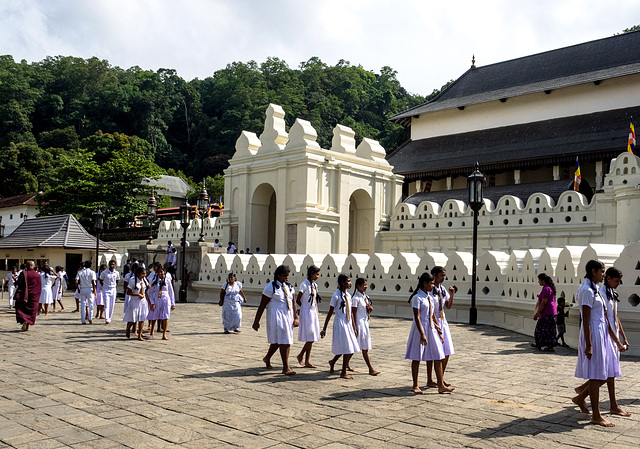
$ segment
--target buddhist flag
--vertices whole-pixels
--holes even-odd
[[[631,119],[628,141],[628,146],[627,151],[631,153],[635,153],[635,147],[636,141],[634,125]]]
[[[577,156],[576,158],[576,167],[574,175],[574,191],[579,192],[579,189],[581,181],[581,174],[579,160]]]

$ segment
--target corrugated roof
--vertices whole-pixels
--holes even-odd
[[[632,32],[549,51],[489,65],[470,69],[440,94],[429,102],[392,116],[390,120],[404,122],[410,117],[445,109],[455,108],[527,94],[546,91],[633,74],[640,73],[640,32]]]
[[[36,194],[23,194],[25,195],[20,195],[4,198],[0,198],[0,209],[3,208],[14,207],[22,205],[33,206],[37,206],[35,199]]]
[[[69,214],[31,219],[26,220],[10,235],[0,240],[0,249],[19,248],[45,248],[92,249],[96,249],[96,238],[86,231],[73,215]],[[114,247],[100,240],[99,245],[100,251],[116,251]]]
[[[435,178],[457,174],[470,173],[475,162],[479,162],[482,171],[500,171],[508,167],[521,169],[575,162],[575,157],[579,155],[581,160],[600,160],[613,157],[626,149],[628,137],[629,116],[640,115],[640,107],[636,107],[563,118],[417,140],[407,142],[388,155],[388,161],[394,167],[393,171],[409,178]]]

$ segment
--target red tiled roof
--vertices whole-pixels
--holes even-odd
[[[38,205],[35,199],[36,194],[26,194],[22,195],[14,196],[0,199],[0,208],[5,208],[18,206],[23,205],[32,206],[36,206]]]

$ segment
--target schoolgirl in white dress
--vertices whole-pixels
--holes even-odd
[[[53,283],[52,288],[53,310],[55,313],[56,309],[56,302],[60,304],[60,311],[66,311],[62,303],[63,285],[65,281],[64,277],[66,273],[62,269],[61,267],[57,266],[55,270],[58,276]]]
[[[153,337],[154,333],[154,327],[155,321],[158,321],[163,333],[162,340],[168,340],[167,333],[168,324],[170,317],[170,312],[175,309],[175,296],[173,287],[171,274],[164,271],[163,267],[158,267],[155,278],[150,290],[150,301],[154,309],[148,313],[147,319],[151,321],[150,324],[151,331],[149,336]]]
[[[411,370],[413,382],[412,391],[416,394],[423,394],[418,385],[419,377],[419,366],[422,361],[432,361],[434,365],[439,393],[449,393],[455,389],[444,385],[443,379],[442,362],[444,358],[443,339],[435,313],[434,301],[431,295],[433,288],[433,275],[425,272],[420,277],[416,288],[410,298],[414,318],[412,324],[407,344],[405,358],[412,360]]]
[[[129,307],[130,297],[127,292],[128,292],[128,284],[135,276],[135,272],[139,267],[137,263],[133,263],[130,270],[124,277],[123,281],[125,293],[124,309],[124,313],[126,316]]]
[[[43,267],[42,275],[42,286],[40,298],[39,302],[43,307],[45,316],[49,316],[48,309],[49,305],[54,303],[52,288],[55,280],[59,278],[58,274],[48,266]]]
[[[438,266],[432,267],[431,274],[434,279],[434,287],[432,292],[432,296],[435,307],[435,314],[442,333],[443,343],[443,348],[445,357],[442,361],[443,379],[444,386],[451,386],[444,378],[450,355],[455,354],[450,330],[448,322],[446,318],[445,310],[451,308],[453,301],[456,288],[452,286],[447,289],[442,285],[447,276],[444,267]],[[427,362],[427,372],[428,376],[427,383],[427,387],[437,387],[437,383],[433,381],[432,370],[433,362]]]
[[[369,374],[375,376],[381,373],[374,369],[370,360],[369,351],[371,348],[371,339],[369,321],[370,323],[370,314],[373,310],[372,303],[369,297],[366,293],[367,287],[367,281],[363,278],[356,279],[355,290],[352,299],[352,315],[355,320],[358,333],[358,342],[365,362],[369,370]]]
[[[320,332],[318,306],[318,287],[316,283],[320,273],[320,268],[312,264],[307,271],[307,279],[301,283],[296,301],[299,308],[299,316],[298,341],[305,343],[297,358],[299,364],[305,367],[316,368],[310,361],[310,354],[313,343],[320,340]]]
[[[242,284],[238,282],[234,273],[229,273],[227,282],[221,287],[219,305],[223,307],[221,316],[224,333],[228,334],[232,331],[239,334],[242,322],[242,311],[241,304],[246,302],[246,298],[242,289]]]
[[[100,276],[107,268],[107,264],[100,264],[97,276],[96,289],[96,298],[95,302],[96,306],[96,314],[95,318],[104,319],[104,306],[103,289],[103,285],[100,281]]]
[[[266,308],[266,324],[267,338],[270,345],[267,353],[263,360],[268,369],[272,368],[270,361],[275,352],[279,349],[283,365],[283,374],[288,375],[296,374],[290,367],[289,362],[290,346],[293,342],[293,327],[298,325],[298,316],[293,287],[288,282],[290,270],[287,265],[281,265],[276,268],[273,281],[268,283],[263,290],[261,302],[257,311],[252,328],[258,332],[260,325],[260,320]]]
[[[354,317],[352,315],[352,309],[351,296],[348,291],[351,286],[351,281],[349,277],[343,273],[338,276],[338,288],[331,298],[329,309],[321,334],[322,339],[326,334],[326,329],[334,311],[336,316],[333,324],[332,333],[332,351],[334,358],[329,361],[330,368],[330,372],[334,372],[334,366],[341,355],[343,358],[343,366],[341,372],[340,377],[346,379],[353,379],[353,377],[347,374],[347,370],[350,360],[354,353],[359,352],[360,348],[358,343],[357,334],[358,333]]]
[[[137,334],[139,340],[144,341],[142,333],[144,322],[146,320],[149,310],[153,310],[156,306],[150,305],[149,295],[149,284],[146,278],[146,270],[142,267],[138,267],[135,272],[134,277],[129,280],[127,291],[129,298],[129,304],[123,320],[127,323],[126,335],[129,339],[132,326],[135,332],[135,327],[137,322],[138,330]]]
[[[582,319],[579,336],[578,358],[575,371],[575,377],[588,380],[588,384],[585,388],[581,387],[575,388],[580,393],[571,400],[585,413],[589,412],[585,402],[587,395],[589,396],[592,408],[592,423],[608,427],[614,426],[614,424],[604,419],[599,411],[599,389],[608,380],[607,351],[609,334],[606,316],[605,301],[597,286],[604,279],[604,266],[600,261],[590,260],[586,265],[586,274],[584,283],[578,289],[576,295]]]

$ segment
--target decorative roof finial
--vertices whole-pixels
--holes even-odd
[[[472,58],[472,63],[471,68],[474,69],[476,68],[475,61],[475,56],[473,53]]]

